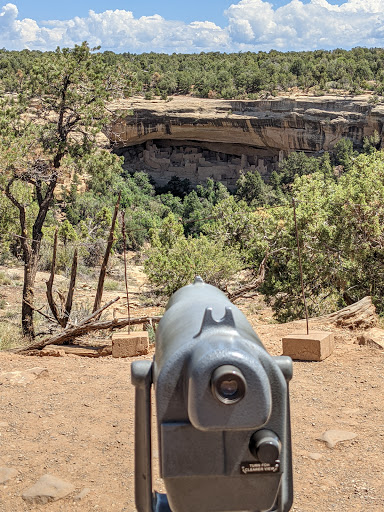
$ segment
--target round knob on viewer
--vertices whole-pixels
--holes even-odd
[[[281,443],[278,436],[272,431],[264,429],[254,433],[251,438],[249,447],[252,454],[259,462],[267,463],[272,465],[276,463],[280,456],[281,447]]]

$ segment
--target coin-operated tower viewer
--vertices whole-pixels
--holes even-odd
[[[193,284],[181,288],[171,297],[157,330],[154,362],[143,360],[132,363],[132,381],[135,386],[135,486],[137,512],[286,512],[290,510],[293,498],[290,420],[288,384],[292,376],[292,360],[288,357],[280,356],[272,357],[266,350],[244,315],[220,290],[205,283],[198,276]],[[155,391],[159,448],[160,473],[165,485],[166,495],[152,491],[151,416],[151,388],[153,383]]]

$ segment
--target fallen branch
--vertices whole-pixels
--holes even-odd
[[[48,320],[53,323],[56,323],[56,319],[49,316],[42,312],[41,309],[38,309],[30,304],[28,301],[24,300],[25,303],[31,307],[31,309],[37,313],[38,313]]]
[[[120,299],[120,295],[114,299],[110,301],[87,317],[79,322],[77,325],[77,327],[84,325],[90,322],[93,318],[98,317],[99,317],[102,312]]]
[[[69,333],[76,330],[81,329],[89,325],[88,323],[95,317],[101,315],[101,313],[111,305],[120,299],[120,297],[117,297],[106,304],[97,311],[93,313],[84,319],[77,325],[71,325],[65,329],[65,330],[51,338],[37,342],[22,348],[11,350],[13,352],[22,352],[26,350],[32,349],[36,349],[41,348],[47,345],[52,343],[51,339],[55,339],[64,335],[65,337]],[[77,335],[72,335],[73,338]],[[62,343],[63,343],[67,340],[65,339]]]
[[[54,344],[56,345],[60,345],[75,338],[80,337],[88,333],[100,330],[113,329],[120,329],[126,327],[129,323],[128,319],[96,321],[92,323],[83,323],[76,326],[65,329],[64,331],[50,338],[28,345],[28,346],[12,350],[12,352],[19,353],[27,352],[31,350],[41,349],[48,345]],[[148,323],[149,322],[160,322],[161,316],[150,317],[146,316],[145,317],[133,318],[130,319],[131,325]]]

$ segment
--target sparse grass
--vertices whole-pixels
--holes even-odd
[[[165,307],[169,299],[169,297],[165,296],[166,295],[161,296],[157,294],[153,291],[152,290],[150,291],[142,291],[138,297],[137,299],[143,307],[151,307],[158,306]]]
[[[12,284],[12,280],[4,273],[6,272],[0,271],[0,285],[10,285]]]
[[[117,281],[109,279],[106,279],[104,283],[104,290],[107,291],[115,291],[119,289],[120,287],[120,283]]]
[[[16,311],[11,311],[9,310],[3,313],[5,314],[2,315],[2,319],[15,320],[20,316],[20,313]],[[1,317],[0,320],[1,322]]]
[[[266,307],[261,297],[256,297],[256,298],[252,300],[252,302],[248,303],[246,308],[247,310],[247,314],[252,315],[256,315],[258,314]]]
[[[85,281],[92,281],[96,279],[98,274],[97,275],[97,270],[95,270],[95,269],[82,264],[79,264],[78,268],[77,277],[77,278],[82,280]]]
[[[21,332],[21,328],[9,322],[5,321],[0,321],[0,350],[5,350],[13,348],[19,346],[23,344],[23,337]]]
[[[23,278],[17,272],[13,272],[7,273],[3,271],[0,271],[0,285],[4,285],[8,286],[11,285],[18,286],[22,286],[23,284],[21,280],[19,280]]]
[[[71,316],[70,318],[73,323],[77,323],[79,322],[91,314],[93,309],[93,301],[90,299],[85,302],[81,302],[75,303],[72,309]]]
[[[6,305],[6,300],[4,298],[0,297],[0,309],[4,309]]]

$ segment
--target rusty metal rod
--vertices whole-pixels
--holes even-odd
[[[302,293],[303,301],[305,309],[306,323],[307,335],[309,335],[309,323],[308,312],[305,294],[304,285],[302,265],[301,256],[299,237],[297,222],[296,211],[296,205],[295,200],[296,199],[292,198],[293,210],[294,216],[295,230],[297,246],[299,265],[300,277]]]

